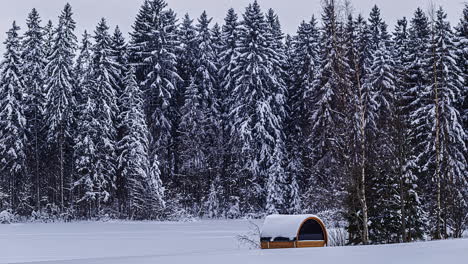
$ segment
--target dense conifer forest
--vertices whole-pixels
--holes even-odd
[[[6,36],[0,71],[0,215],[23,221],[45,221],[90,219],[179,220],[192,217],[223,218],[259,217],[276,213],[312,213],[321,215],[332,225],[346,227],[350,244],[407,242],[416,240],[460,237],[468,224],[467,128],[468,124],[468,4],[457,25],[449,25],[444,8],[416,9],[413,17],[399,19],[394,28],[389,28],[376,5],[368,14],[355,14],[349,5],[333,0],[324,0],[321,17],[311,17],[300,24],[295,35],[282,33],[280,20],[274,10],[262,9],[256,1],[249,4],[241,14],[229,9],[222,25],[214,24],[208,13],[178,16],[163,0],[146,0],[137,15],[128,39],[118,28],[110,29],[104,17],[92,30],[76,36],[72,7],[67,3],[56,21],[43,21],[34,8],[27,18],[27,27],[20,30],[14,21]]]

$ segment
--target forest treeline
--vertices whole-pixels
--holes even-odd
[[[138,12],[128,41],[118,27],[111,31],[103,18],[92,32],[85,32],[79,41],[76,35],[72,7],[67,3],[56,22],[43,23],[37,11],[32,9],[22,34],[15,22],[7,33],[0,71],[0,211],[19,218],[36,220],[113,218],[175,220],[187,217],[227,218],[256,217],[276,213],[315,213],[333,216],[334,221],[347,227],[350,244],[405,242],[429,238],[460,237],[468,224],[467,128],[468,54],[468,5],[458,25],[450,26],[443,8],[417,9],[412,18],[402,18],[390,30],[376,5],[367,17],[353,13],[351,7],[335,0],[324,0],[321,20],[314,17],[300,24],[295,35],[285,35],[274,9],[263,11],[255,0],[240,15],[230,8],[222,25],[214,24],[206,12],[194,20],[188,15],[179,18],[163,0],[146,0]]]

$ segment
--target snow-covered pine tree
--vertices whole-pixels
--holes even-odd
[[[6,48],[0,67],[0,133],[1,179],[1,185],[2,199],[8,199],[0,202],[1,206],[7,206],[1,210],[11,209],[16,213],[23,215],[27,214],[25,205],[27,199],[25,192],[29,184],[27,177],[27,162],[26,158],[27,144],[26,132],[27,126],[24,111],[24,101],[23,96],[26,88],[23,80],[21,64],[22,64],[20,50],[21,52],[20,39],[18,35],[19,28],[14,21],[12,27],[7,33],[7,37],[4,43]]]
[[[219,65],[219,61],[220,55],[222,48],[222,33],[220,25],[217,23],[215,23],[213,27],[211,29],[211,42],[212,42],[215,55],[215,56],[218,60],[216,62],[218,70],[219,69],[220,69]]]
[[[166,9],[167,5],[164,0],[146,0],[141,8],[133,27],[132,38],[129,47],[130,61],[136,68],[137,81],[141,84],[141,88],[146,92],[146,102],[145,107],[152,135],[152,149],[156,149],[156,153],[160,159],[161,176],[165,179],[172,179],[173,171],[173,127],[174,111],[172,101],[174,97],[176,83],[180,80],[176,67],[176,59],[175,50],[177,46],[175,18],[173,11]]]
[[[348,14],[344,35],[345,47],[345,58],[349,66],[347,73],[350,79],[351,102],[352,106],[351,114],[353,115],[351,129],[349,133],[348,141],[350,162],[347,164],[350,175],[347,186],[346,193],[346,208],[347,212],[345,215],[348,222],[349,244],[358,244],[362,242],[362,204],[360,199],[361,185],[360,183],[362,179],[366,180],[368,170],[366,160],[367,150],[365,144],[367,137],[365,126],[366,121],[369,117],[369,112],[366,111],[367,95],[364,91],[363,85],[365,73],[365,65],[367,61],[371,59],[369,52],[369,30],[365,19],[360,14],[355,21],[352,14]]]
[[[380,10],[377,5],[376,6],[375,4],[370,13],[368,22],[370,38],[369,36],[369,45],[371,50],[373,51],[378,50],[382,35],[381,28],[382,30],[382,24],[384,23],[381,17]]]
[[[268,31],[271,36],[271,42],[270,46],[276,53],[276,58],[272,58],[271,62],[278,72],[276,74],[281,76],[283,74],[281,70],[281,64],[285,61],[284,46],[284,35],[281,29],[281,26],[278,15],[274,11],[274,10],[270,8],[267,13],[265,19],[268,25]]]
[[[455,232],[457,226],[461,226],[454,214],[462,212],[466,215],[467,210],[466,203],[456,203],[463,196],[460,192],[466,184],[466,133],[463,129],[460,113],[456,107],[463,89],[462,74],[456,62],[454,37],[445,12],[440,8],[436,12],[431,25],[431,39],[428,51],[428,66],[430,81],[419,94],[420,103],[414,113],[410,116],[417,127],[417,137],[421,140],[419,148],[421,151],[417,157],[421,165],[421,172],[431,179],[428,185],[427,194],[430,217],[430,232],[433,239],[438,239],[461,235],[460,231]]]
[[[54,35],[54,28],[53,24],[51,20],[50,19],[44,27],[43,30],[44,47],[43,45],[44,52],[46,59],[48,59],[52,53],[53,49]]]
[[[65,209],[67,197],[71,197],[65,192],[69,189],[71,181],[71,169],[73,125],[73,112],[76,104],[73,96],[73,92],[76,85],[76,81],[73,72],[73,62],[77,45],[77,39],[74,33],[75,27],[75,22],[72,17],[73,13],[70,5],[67,4],[59,17],[59,22],[54,34],[53,44],[46,68],[47,77],[45,86],[47,90],[45,113],[45,122],[47,130],[48,155],[49,159],[48,169],[50,177],[49,182],[50,189],[48,200],[53,205],[59,206],[62,211]]]
[[[174,110],[172,131],[174,155],[174,160],[173,171],[174,175],[180,175],[183,161],[180,154],[181,147],[181,131],[180,127],[181,121],[181,110],[185,102],[185,94],[186,90],[190,85],[191,79],[194,75],[195,69],[195,57],[196,45],[195,38],[197,33],[193,21],[187,13],[183,19],[177,30],[178,47],[175,49],[177,73],[180,77],[173,95],[172,102]],[[175,186],[182,186],[181,182],[185,180],[183,177],[173,177],[170,182]],[[174,192],[178,192],[180,190],[174,190]]]
[[[280,131],[276,136],[276,141],[268,171],[268,178],[266,186],[266,211],[270,213],[276,212],[285,213],[289,211],[291,207],[287,203],[290,192],[285,166],[288,158],[286,146],[286,136],[284,131],[287,114],[287,92],[286,79],[290,77],[285,70],[285,65],[287,60],[284,42],[284,35],[281,29],[281,24],[278,16],[271,7],[266,14],[265,20],[268,25],[270,48],[274,51],[273,56],[269,59],[275,79],[275,86],[273,90],[275,94],[274,102],[277,106],[271,109],[273,113],[278,119],[278,127]],[[293,206],[297,207],[297,204]]]
[[[269,35],[268,40],[270,48],[274,51],[272,54],[273,56],[269,59],[274,75],[276,79],[276,83],[277,87],[272,91],[275,91],[278,97],[274,100],[278,101],[280,107],[273,109],[274,114],[281,119],[279,124],[282,131],[283,127],[286,114],[285,104],[287,89],[285,81],[288,77],[284,69],[284,65],[286,61],[285,49],[284,44],[284,35],[281,29],[281,24],[278,17],[273,9],[269,9],[267,14],[265,18],[266,23],[268,24],[267,31]]]
[[[74,180],[72,188],[75,199],[75,204],[76,212],[78,217],[84,217],[88,219],[97,215],[100,207],[99,199],[100,193],[98,165],[98,153],[100,150],[97,146],[97,142],[100,136],[100,125],[95,113],[97,108],[92,89],[92,73],[88,71],[82,75],[79,81],[80,89],[80,104],[78,105],[76,114],[77,124],[74,146]],[[85,34],[84,39],[86,40],[89,36]]]
[[[456,34],[458,39],[457,48],[458,62],[458,66],[461,70],[464,81],[463,89],[461,98],[459,98],[460,102],[458,108],[462,117],[463,123],[463,127],[466,135],[468,132],[468,4],[465,4],[462,17],[459,24],[456,29]],[[457,201],[463,202],[465,207],[467,206],[468,202],[468,187],[465,186],[465,189],[460,191],[461,195],[460,199]],[[458,216],[465,219],[465,223],[458,229],[455,233],[464,228],[466,229],[468,225],[468,215],[464,215],[462,210]],[[465,160],[468,160],[468,153],[465,151]],[[463,221],[459,221],[457,222],[463,223]],[[464,180],[468,182],[468,179]],[[466,179],[468,176],[465,176]]]
[[[184,171],[183,190],[187,191],[191,197],[187,199],[187,203],[192,204],[198,203],[202,200],[201,184],[205,177],[198,178],[197,175],[207,175],[206,174],[207,154],[204,148],[204,138],[205,132],[203,129],[204,125],[203,121],[206,121],[202,105],[202,97],[196,84],[193,78],[190,86],[185,89],[185,102],[181,109],[181,119],[179,127],[181,135],[180,138],[180,157],[182,161],[181,171]]]
[[[79,54],[76,61],[74,72],[77,82],[77,86],[74,90],[74,94],[77,105],[82,105],[86,99],[82,97],[86,96],[83,94],[85,87],[87,81],[89,81],[89,74],[91,70],[92,60],[92,52],[91,47],[92,49],[91,37],[85,29],[83,34],[79,49]]]
[[[44,82],[45,74],[44,69],[47,62],[45,58],[44,45],[43,29],[40,24],[41,20],[37,10],[33,9],[28,16],[27,21],[27,31],[25,32],[21,47],[22,51],[21,56],[22,62],[21,69],[25,87],[24,96],[24,113],[27,123],[26,134],[28,139],[27,154],[28,171],[34,184],[33,189],[30,191],[34,198],[34,206],[37,211],[41,210],[41,206],[42,190],[45,183],[44,165],[42,158],[44,154],[45,139],[44,130],[44,120],[43,116],[45,103],[45,97]]]
[[[321,197],[321,199],[308,199],[311,203],[308,207],[315,211],[330,209],[343,210],[344,195],[343,184],[347,174],[344,164],[346,164],[345,155],[345,139],[342,135],[349,133],[349,119],[347,115],[350,97],[348,89],[349,81],[345,70],[349,68],[346,62],[343,47],[343,27],[338,18],[335,0],[324,1],[324,8],[322,16],[322,25],[320,40],[320,48],[319,71],[315,82],[311,100],[314,107],[309,121],[312,126],[311,141],[310,139],[312,163],[311,175],[308,182],[309,186],[313,186],[308,189],[306,194],[309,198],[316,197]]]
[[[179,47],[177,51],[177,67],[179,76],[183,79],[183,84],[179,85],[184,89],[177,89],[182,91],[190,85],[191,79],[194,75],[195,70],[194,61],[195,63],[196,39],[197,34],[195,26],[193,25],[193,21],[187,13],[183,19],[178,31]]]
[[[204,195],[209,193],[210,182],[214,181],[217,176],[218,170],[216,169],[219,165],[214,161],[218,158],[217,129],[218,109],[217,105],[216,94],[218,86],[218,78],[217,73],[215,48],[212,42],[211,31],[209,25],[211,21],[205,12],[203,12],[196,27],[197,33],[194,40],[195,47],[193,64],[195,68],[190,86],[186,88],[185,97],[185,102],[181,110],[180,137],[180,153],[182,161],[181,171],[187,178],[186,186],[192,185],[194,189],[188,190],[194,197],[194,203],[201,204],[204,199]],[[208,216],[213,212],[206,212]]]
[[[387,243],[398,242],[400,238],[399,235],[401,220],[400,201],[398,185],[399,181],[397,171],[397,161],[395,157],[397,153],[396,143],[395,116],[396,87],[395,78],[395,64],[388,34],[387,35],[386,25],[382,22],[380,30],[380,37],[378,48],[373,54],[373,62],[365,79],[366,81],[364,85],[371,96],[371,100],[375,106],[373,107],[376,125],[375,136],[371,143],[376,145],[371,147],[372,155],[375,155],[375,159],[372,159],[374,168],[374,177],[369,179],[372,192],[368,194],[369,200],[370,239],[375,243]]]
[[[408,22],[406,18],[397,21],[394,33],[393,43],[395,48],[393,54],[395,65],[395,83],[396,87],[395,100],[395,128],[396,132],[395,136],[397,167],[397,172],[399,179],[398,185],[400,201],[401,221],[401,229],[400,234],[402,242],[408,242],[422,239],[424,234],[424,213],[421,202],[419,197],[420,189],[417,184],[418,180],[416,176],[413,172],[415,171],[411,149],[409,114],[407,111],[410,103],[404,95],[408,87],[408,71],[410,54],[410,48]]]
[[[115,66],[117,70],[114,77],[115,79],[115,87],[118,98],[123,93],[124,87],[123,83],[126,75],[127,70],[128,58],[128,49],[127,44],[123,35],[123,34],[118,26],[116,26],[113,33],[111,37],[110,50],[111,56]]]
[[[310,101],[314,86],[314,82],[319,70],[319,33],[316,20],[313,16],[310,22],[303,21],[299,27],[297,33],[292,39],[290,61],[291,67],[287,72],[290,77],[290,82],[288,86],[287,101],[288,111],[285,128],[286,130],[288,158],[287,172],[291,187],[290,197],[291,207],[294,213],[300,213],[301,209],[300,199],[300,195],[306,191],[304,184],[308,179],[311,168],[311,162],[309,153],[310,147],[308,142],[311,138],[311,127],[309,120],[313,109],[310,104]]]
[[[218,60],[219,67],[218,72],[220,82],[219,93],[219,106],[221,137],[221,141],[224,146],[222,175],[224,175],[222,182],[225,193],[225,197],[230,200],[228,205],[226,201],[224,205],[229,207],[237,202],[239,193],[236,191],[238,183],[236,177],[231,176],[236,174],[234,169],[235,165],[235,156],[233,152],[234,147],[230,145],[230,128],[232,124],[229,112],[231,108],[233,96],[232,93],[235,84],[234,73],[236,66],[235,62],[238,55],[237,45],[239,30],[238,16],[232,8],[228,10],[222,27],[222,31],[220,52]]]
[[[92,73],[91,76],[92,82],[91,97],[95,100],[96,108],[94,112],[96,120],[99,123],[101,134],[95,143],[98,150],[96,154],[97,186],[99,186],[98,204],[107,203],[115,189],[116,175],[116,140],[117,132],[116,128],[118,113],[117,98],[117,93],[116,89],[119,85],[118,80],[121,76],[121,71],[118,69],[111,50],[112,39],[108,32],[109,28],[106,23],[105,19],[101,19],[96,28],[94,35],[94,44],[92,48],[93,53],[91,69]]]
[[[159,159],[157,155],[149,153],[150,157],[149,160],[151,165],[148,173],[149,183],[149,190],[148,194],[149,194],[148,204],[150,212],[152,213],[151,218],[160,219],[163,217],[168,217],[164,213],[167,208],[166,202],[166,198],[165,192],[166,190],[161,179],[161,173],[159,167],[160,167],[159,163]]]
[[[286,178],[286,173],[284,169],[285,165],[284,163],[286,159],[283,156],[285,152],[284,146],[280,140],[280,142],[276,142],[273,154],[272,154],[270,167],[268,168],[267,172],[266,195],[267,193],[266,202],[266,214],[275,214],[288,212],[291,209],[286,206],[286,200],[288,193],[286,189],[287,185]]]
[[[120,153],[118,166],[124,180],[122,186],[125,190],[126,195],[124,198],[126,202],[124,212],[132,219],[148,219],[160,217],[165,206],[164,199],[164,190],[159,175],[159,169],[157,157],[150,154],[149,131],[145,118],[143,94],[136,81],[133,68],[131,68],[128,73],[125,80],[125,90],[120,99],[120,103],[123,110],[120,115],[120,119],[122,123],[123,137],[118,144]]]
[[[214,101],[216,105],[215,111],[216,115],[214,120],[215,122],[214,144],[213,149],[216,153],[213,157],[213,161],[215,164],[214,168],[216,171],[216,176],[215,180],[217,184],[219,203],[219,215],[224,215],[228,210],[229,196],[226,196],[227,184],[226,184],[230,179],[228,172],[229,162],[227,159],[227,154],[229,150],[229,137],[227,133],[228,122],[227,118],[228,104],[228,95],[222,84],[221,73],[222,62],[221,59],[221,55],[224,50],[224,42],[222,29],[218,23],[216,23],[211,30],[212,38],[212,43],[214,51],[215,64],[217,69],[216,74],[216,86],[214,92]]]
[[[462,17],[456,29],[456,34],[458,41],[457,45],[458,65],[463,74],[464,79],[465,79],[463,92],[459,109],[463,117],[464,127],[465,132],[468,131],[468,47],[468,4],[465,4],[465,7],[463,11]]]
[[[420,217],[419,221],[415,218],[412,227],[414,232],[419,234],[414,237],[415,240],[420,235],[419,229],[426,226],[425,212],[427,212],[427,203],[421,202],[428,200],[426,194],[429,181],[428,177],[420,171],[422,165],[418,158],[423,151],[421,143],[423,139],[420,136],[426,128],[417,124],[414,120],[413,113],[422,105],[423,99],[420,98],[421,92],[428,81],[427,70],[427,46],[429,42],[429,25],[428,18],[420,8],[415,11],[413,19],[411,19],[408,31],[408,52],[405,58],[407,62],[404,69],[406,77],[404,81],[406,88],[400,92],[404,102],[401,111],[404,113],[408,128],[406,137],[408,142],[406,145],[408,148],[407,153],[408,159],[405,164],[405,177],[414,181],[414,187],[420,189],[420,198],[417,192],[410,192],[414,198],[416,203],[422,203],[422,209],[419,204],[416,209]]]
[[[114,86],[117,98],[121,98],[125,89],[124,80],[127,74],[128,68],[128,50],[126,41],[118,25],[114,30],[111,40],[110,47],[110,52],[115,69],[114,74]],[[116,168],[115,189],[115,197],[119,212],[125,213],[125,205],[127,197],[125,187],[125,180],[119,167]],[[115,122],[116,126],[116,143],[122,140],[124,131],[122,121],[119,113]],[[119,99],[117,102],[117,106],[120,114],[124,109]],[[119,156],[120,149],[117,149],[117,156]]]
[[[291,140],[289,132],[291,120],[293,120],[290,115],[290,111],[291,99],[289,95],[290,88],[293,83],[293,77],[292,75],[294,66],[293,57],[293,38],[291,35],[287,34],[285,38],[284,49],[285,61],[283,65],[283,71],[285,74],[284,80],[286,89],[286,93],[285,97],[286,102],[285,109],[286,111],[284,123],[285,145],[285,169],[286,177],[285,181],[288,186],[288,190],[286,198],[287,210],[288,213],[298,214],[302,212],[302,207],[300,197],[300,192],[298,183],[298,179],[302,174],[302,163],[297,155],[293,155],[292,151],[290,151],[292,145],[290,142]]]
[[[222,206],[220,202],[220,193],[219,195],[220,188],[219,190],[220,182],[219,184],[220,178],[215,178],[217,179],[213,180],[210,186],[207,198],[205,202],[205,209],[207,217],[211,218],[215,218],[219,217],[221,213],[220,211],[220,207]]]
[[[220,62],[221,68],[219,69],[220,73],[220,77],[222,81],[222,86],[224,91],[226,95],[230,94],[234,86],[235,81],[233,78],[234,68],[236,68],[235,61],[238,55],[237,47],[238,43],[239,27],[238,16],[232,8],[228,10],[228,11],[226,16],[224,20],[225,22],[222,28],[222,39],[223,45],[221,49]]]
[[[278,76],[275,66],[278,55],[272,48],[275,41],[270,33],[270,29],[257,1],[247,7],[243,16],[244,20],[240,29],[238,47],[239,54],[236,59],[236,68],[233,76],[236,82],[232,95],[232,102],[230,116],[232,121],[231,134],[231,146],[237,147],[232,151],[237,154],[237,174],[242,201],[241,202],[242,212],[262,212],[266,201],[265,188],[268,177],[268,169],[276,162],[273,158],[276,145],[284,141],[283,128],[284,117],[277,114],[284,114],[284,86],[281,80],[282,76]],[[285,188],[277,188],[282,190],[281,197],[286,195]]]

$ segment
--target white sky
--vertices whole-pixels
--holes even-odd
[[[71,4],[74,12],[74,18],[77,23],[77,33],[79,40],[84,29],[92,32],[95,26],[101,17],[107,18],[109,25],[113,27],[118,24],[123,32],[129,32],[143,0],[12,0],[0,0],[0,41],[4,43],[5,33],[11,26],[14,19],[24,29],[26,16],[34,6],[38,10],[44,23],[50,19],[55,23],[60,12],[67,1]],[[308,20],[314,14],[319,17],[321,9],[319,0],[258,0],[264,11],[271,7],[279,14],[283,29],[287,33],[295,33],[297,27],[302,20]],[[166,0],[171,8],[177,12],[179,17],[188,12],[192,18],[198,17],[204,9],[213,17],[215,22],[222,23],[228,8],[234,7],[238,13],[243,12],[245,7],[254,0]],[[380,7],[382,15],[386,22],[391,25],[390,30],[392,30],[396,20],[404,16],[411,17],[414,11],[419,6],[426,10],[430,0],[352,0],[353,5],[356,13],[361,13],[367,17],[373,5],[376,4]],[[458,22],[461,15],[465,0],[432,0],[437,5],[442,5],[448,14],[452,25]],[[0,50],[3,54],[3,47],[1,43]]]

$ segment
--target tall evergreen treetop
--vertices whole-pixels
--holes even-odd
[[[74,99],[72,95],[75,83],[72,69],[75,52],[77,48],[77,39],[74,33],[76,24],[72,17],[73,13],[69,4],[67,4],[59,17],[59,23],[54,35],[54,44],[45,70],[50,74],[46,81],[46,85],[48,94],[46,110],[46,114],[48,129],[48,134],[49,142],[57,142],[59,137],[66,137],[70,136],[71,115],[74,103]]]
[[[43,116],[44,112],[46,93],[44,87],[46,77],[44,68],[47,64],[47,60],[45,50],[44,30],[40,24],[41,22],[40,17],[36,9],[33,9],[28,16],[27,23],[28,27],[22,42],[22,69],[25,85],[25,96],[24,100],[25,106],[25,115],[27,119],[27,135],[29,139],[28,150],[28,169],[35,179],[36,187],[35,191],[36,209],[40,210],[41,196],[41,180],[42,176],[40,171],[44,162],[40,162],[40,157],[43,153],[44,145],[44,120]]]
[[[7,186],[5,191],[8,201],[0,201],[0,203],[8,207],[0,209],[16,209],[22,198],[20,194],[21,190],[28,183],[26,178],[26,119],[24,113],[24,108],[23,95],[25,91],[25,87],[22,74],[20,52],[20,39],[18,35],[19,28],[14,21],[12,27],[7,33],[7,38],[5,42],[6,50],[3,55],[3,59],[0,65],[0,147],[1,179],[2,187]]]
[[[146,0],[141,8],[134,25],[134,30],[131,34],[132,38],[129,48],[130,56],[130,63],[136,67],[137,80],[146,94],[147,99],[145,107],[147,116],[154,140],[152,141],[153,147],[158,150],[158,154],[161,160],[161,171],[163,176],[167,176],[171,175],[173,167],[171,143],[173,139],[173,120],[175,113],[173,106],[173,100],[175,92],[176,83],[181,80],[176,68],[176,50],[178,43],[176,36],[176,22],[175,13],[171,10],[166,9],[167,5],[165,1],[161,0]]]

